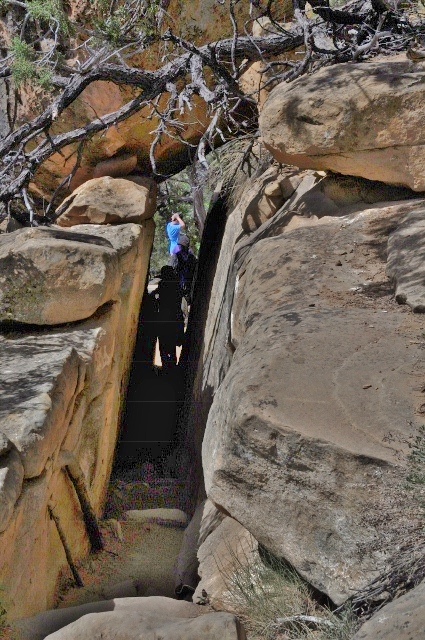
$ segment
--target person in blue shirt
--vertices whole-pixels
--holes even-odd
[[[182,293],[188,305],[191,304],[192,287],[197,264],[197,260],[190,248],[190,241],[186,234],[180,232],[178,240],[179,249],[180,250],[170,257],[169,265],[173,267],[177,274]]]
[[[169,247],[169,254],[172,255],[178,250],[178,240],[180,232],[185,226],[184,222],[178,213],[173,213],[171,217],[171,221],[167,223],[166,227],[166,231],[168,238],[170,242]]]

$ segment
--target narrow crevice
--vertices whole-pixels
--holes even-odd
[[[226,221],[226,203],[219,197],[211,207],[207,218],[199,254],[198,270],[186,336],[179,364],[173,371],[162,371],[160,367],[153,366],[154,345],[149,337],[156,332],[150,330],[146,309],[146,297],[141,309],[133,359],[111,479],[111,486],[126,482],[143,482],[149,476],[149,489],[158,493],[157,504],[146,494],[145,507],[178,506],[191,515],[196,507],[202,482],[201,444],[210,402],[207,397],[205,406],[196,408],[193,404],[193,387],[202,347],[205,324],[216,266]],[[118,512],[115,504],[106,506],[106,516],[115,518]],[[164,491],[174,495],[174,501],[167,501],[163,496]],[[201,413],[194,424],[194,415],[199,409]],[[178,483],[180,495],[175,496]],[[143,501],[139,501],[139,509]]]

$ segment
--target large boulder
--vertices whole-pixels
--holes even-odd
[[[167,598],[154,596],[143,598],[130,597],[91,603],[66,609],[48,611],[30,619],[20,621],[16,624],[24,640],[74,640],[78,638],[82,640],[112,640],[118,637],[122,640],[149,640],[159,637],[163,640],[215,640],[219,637],[223,640],[245,640],[246,636],[242,627],[233,615],[226,613],[209,613],[203,608],[187,602],[180,602]]]
[[[139,177],[138,183],[124,179],[105,176],[89,180],[79,187],[67,198],[63,202],[58,210],[60,214],[56,221],[59,226],[66,227],[82,224],[109,224],[138,223],[153,216],[156,208],[156,184],[152,179]]]
[[[416,587],[416,588],[385,606],[360,628],[352,640],[418,640],[425,637],[425,582]]]
[[[406,303],[415,312],[425,312],[425,220],[424,209],[409,213],[391,235],[388,242],[388,252],[387,273],[394,281],[396,285],[396,300],[400,303]]]
[[[49,243],[51,238],[78,237],[78,242],[66,242],[74,247],[73,259],[77,256],[80,245],[110,251],[114,254],[119,275],[115,303],[104,305],[87,320],[54,327],[3,325],[0,337],[0,568],[3,604],[11,621],[54,606],[58,574],[66,564],[65,553],[54,522],[49,517],[48,507],[53,507],[75,561],[86,555],[89,545],[80,502],[63,466],[71,460],[82,472],[93,509],[100,516],[112,465],[122,402],[132,358],[141,299],[144,289],[155,225],[150,219],[139,225],[104,226],[80,225],[77,234],[59,230],[42,235],[49,257],[52,253]],[[92,244],[94,234],[100,244]]]
[[[422,421],[418,412],[422,402],[417,389],[417,376],[423,375],[422,320],[394,302],[393,289],[385,271],[387,239],[393,229],[410,210],[423,208],[423,200],[362,209],[349,215],[317,218],[292,231],[278,226],[288,213],[286,206],[248,238],[238,242],[232,261],[237,273],[229,322],[221,319],[230,337],[229,350],[233,352],[231,364],[215,395],[207,423],[203,446],[203,462],[207,495],[277,556],[286,558],[303,577],[340,604],[355,590],[363,587],[385,568],[387,554],[396,552],[406,519],[405,512],[393,508],[404,500],[402,493],[404,443]]]
[[[219,638],[223,640],[245,640],[246,637],[236,617],[228,613],[211,613],[192,619],[177,618],[169,617],[161,611],[149,614],[126,611],[112,611],[98,614],[90,614],[56,633],[47,636],[46,640],[74,640],[78,638],[82,640],[114,640],[118,638],[122,640],[134,640],[136,631],[138,640],[150,640],[154,638],[161,638],[161,640],[215,640]]]
[[[216,610],[236,611],[238,603],[238,594],[234,593],[239,574],[239,580],[253,567],[259,559],[258,550],[258,543],[248,531],[236,521],[229,517],[225,518],[200,546],[198,551],[199,567],[199,574],[201,578],[193,597],[193,602],[200,603],[207,601]]]
[[[414,66],[403,56],[361,63],[346,63],[324,68],[313,75],[304,76],[291,84],[281,83],[269,95],[260,116],[260,130],[265,145],[279,162],[307,168],[333,171],[399,185],[405,185],[416,191],[425,191],[425,136],[422,125],[425,115],[425,68],[421,64]]]
[[[120,283],[117,254],[108,240],[93,235],[81,234],[52,229],[26,228],[0,237],[0,322],[5,320],[40,325],[53,325],[71,322],[88,318],[103,304],[116,299]]]

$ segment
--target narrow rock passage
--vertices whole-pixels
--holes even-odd
[[[154,464],[156,472],[162,475],[166,468],[166,459],[172,449],[178,411],[182,408],[184,391],[183,368],[177,366],[173,372],[163,372],[159,367],[153,367],[144,325],[142,307],[128,388],[119,443],[117,447],[113,474],[113,478],[122,473],[135,473],[146,461]]]
[[[106,550],[92,556],[78,568],[85,586],[79,589],[74,587],[68,576],[63,576],[58,593],[58,607],[64,607],[117,597],[160,595],[174,598],[174,585],[173,567],[181,547],[185,523],[169,520],[171,508],[187,512],[189,502],[185,494],[186,488],[185,478],[176,467],[173,455],[176,420],[183,403],[183,367],[176,367],[175,371],[167,373],[152,365],[147,352],[142,310],[123,415],[122,426],[102,523],[102,531]],[[148,509],[161,509],[156,522],[142,522],[131,519],[133,514]]]
[[[166,375],[156,371],[143,360],[137,360],[138,351],[136,346],[136,358],[133,363],[123,420],[122,430],[119,444],[117,448],[114,470],[114,476],[121,471],[127,471],[134,467],[138,467],[145,462],[152,462],[159,469],[173,442],[177,412],[182,403],[182,389],[183,383],[181,371],[177,368],[175,373]]]

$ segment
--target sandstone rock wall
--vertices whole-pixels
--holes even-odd
[[[125,176],[133,171],[138,174],[149,175],[152,170],[149,155],[155,132],[162,122],[156,112],[148,105],[124,121],[93,137],[83,153],[81,165],[76,171],[71,183],[71,191],[91,178],[103,176]],[[176,35],[200,45],[232,36],[233,32],[229,0],[218,2],[214,0],[171,0],[163,4],[167,7],[164,24],[170,26]],[[191,97],[191,108],[178,109],[174,115],[176,126],[170,128],[170,135],[164,135],[154,151],[158,174],[170,175],[183,169],[190,161],[190,148],[181,141],[195,145],[207,129],[210,119],[206,103],[194,93]],[[52,130],[57,133],[84,126],[95,116],[99,118],[117,110],[137,95],[137,90],[128,86],[119,86],[111,82],[97,81],[89,85],[69,108],[55,120]],[[74,167],[76,145],[70,145],[63,154],[55,153],[39,169],[31,186],[34,193],[49,194]],[[130,64],[139,69],[154,70],[162,66],[165,52],[162,47],[155,44],[129,60]],[[257,10],[249,3],[237,3],[233,8],[239,34],[252,28]],[[23,104],[19,105],[19,121],[25,121],[38,107],[43,98],[27,92],[23,94]],[[71,0],[69,8],[70,15],[85,21],[91,17],[90,4],[85,0]],[[293,13],[292,4],[289,0],[278,0],[274,7],[279,16],[290,19]],[[164,93],[156,106],[158,113],[166,112],[172,94]],[[74,53],[68,63],[75,64]],[[108,159],[112,159],[112,164],[108,164]]]
[[[93,509],[100,515],[111,468],[122,402],[132,355],[141,298],[144,289],[154,229],[153,220],[145,220],[141,225],[127,224],[113,227],[93,225],[74,226],[72,232],[60,231],[61,236],[81,234],[87,238],[89,248],[92,235],[109,246],[117,264],[114,283],[116,294],[88,318],[63,325],[38,327],[31,325],[3,324],[0,339],[1,376],[0,409],[1,456],[0,501],[2,508],[0,551],[1,598],[10,619],[26,616],[52,606],[57,577],[66,560],[56,526],[49,514],[49,508],[59,520],[73,558],[77,559],[88,551],[88,541],[80,505],[65,467],[70,461],[82,470]]]
[[[360,63],[346,63],[324,68],[312,75],[303,76],[293,83],[282,83],[273,89],[262,110],[259,122],[261,134],[267,147],[278,161],[310,169],[330,170],[349,175],[354,175],[391,184],[404,185],[416,191],[425,191],[425,175],[423,171],[424,145],[422,122],[424,117],[423,64],[412,64],[403,53],[394,57]]]
[[[328,178],[307,171],[296,190],[272,216],[257,215],[258,229],[247,235],[241,226],[252,199],[248,198],[229,214],[213,283],[201,357],[197,374],[197,403],[211,403],[203,444],[203,464],[207,496],[273,553],[288,560],[309,582],[339,604],[385,567],[386,554],[395,552],[405,524],[406,512],[399,506],[404,500],[402,487],[406,448],[404,443],[420,424],[421,397],[416,381],[424,375],[421,353],[423,320],[395,302],[393,285],[386,272],[388,238],[403,220],[425,218],[423,199],[398,200],[408,192],[391,192],[386,185],[357,180],[355,189],[348,179]],[[416,296],[425,296],[421,272],[412,271],[396,240],[389,243],[398,253],[393,256],[406,283],[406,271],[411,270]],[[413,264],[419,270],[422,241],[418,243]],[[269,177],[267,172],[255,187],[261,194]]]
[[[188,376],[187,402],[182,416],[180,427],[184,449],[181,453],[184,464],[189,470],[188,482],[196,504],[196,490],[201,487],[200,500],[203,496],[202,489],[203,485],[200,452],[207,417],[213,398],[229,367],[234,349],[229,340],[229,320],[236,276],[233,254],[235,243],[244,236],[244,229],[255,228],[274,214],[292,194],[302,173],[295,169],[286,168],[281,171],[274,165],[247,189],[239,206],[228,214],[224,200],[218,198],[211,208],[203,234],[196,285],[187,336],[187,350],[183,357],[191,357]]]
[[[425,584],[423,581],[420,585],[384,607],[362,626],[358,632],[352,640],[408,640],[423,637],[425,633]]]

